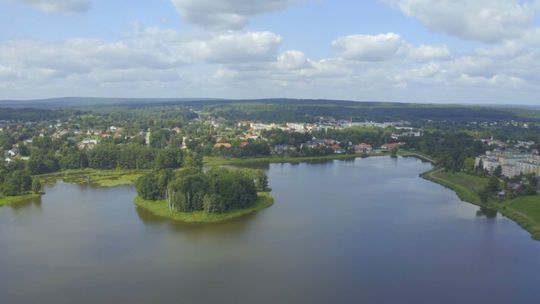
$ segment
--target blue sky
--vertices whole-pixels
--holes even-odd
[[[540,70],[540,34],[539,23],[540,1],[494,0],[461,1],[439,0],[383,0],[363,1],[341,0],[142,0],[138,1],[74,0],[0,0],[0,98],[42,98],[66,96],[141,97],[203,97],[248,98],[279,97],[401,101],[406,102],[540,104],[540,78],[536,71]]]

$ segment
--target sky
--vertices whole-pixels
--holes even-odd
[[[246,0],[0,0],[0,99],[27,99],[78,96],[92,97],[187,98],[203,97],[240,99],[284,97],[406,102],[490,104],[540,104],[540,0]]]

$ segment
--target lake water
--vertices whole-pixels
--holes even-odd
[[[47,194],[41,199],[0,209],[0,303],[453,303],[540,303],[540,242],[533,241],[518,225],[502,217],[481,213],[477,207],[461,202],[452,191],[418,177],[420,173],[429,169],[430,165],[413,158],[368,158],[356,160],[306,164],[272,164],[267,167],[275,203],[270,209],[230,222],[207,226],[185,225],[158,218],[132,204],[135,190],[129,186],[106,189],[60,183],[46,189]]]

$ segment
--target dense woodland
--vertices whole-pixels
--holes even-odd
[[[169,170],[156,171],[140,177],[136,184],[137,191],[140,197],[147,200],[161,200],[166,199],[171,210],[178,212],[185,212],[204,211],[210,213],[221,213],[236,209],[248,207],[256,202],[258,191],[269,191],[267,175],[262,171],[249,169],[237,169],[213,168],[204,173],[200,167],[189,166],[176,172]]]

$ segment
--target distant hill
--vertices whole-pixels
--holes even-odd
[[[26,100],[0,100],[0,107],[23,108],[54,108],[75,107],[98,106],[119,106],[126,105],[124,106],[137,105],[168,105],[178,103],[182,103],[186,101],[194,101],[209,100],[211,99],[195,98],[190,99],[184,98],[107,98],[85,97],[63,97],[61,98],[40,99]]]
[[[267,121],[309,121],[321,116],[331,116],[339,119],[390,121],[400,120],[469,121],[533,120],[540,120],[540,106],[521,106],[493,105],[489,106],[448,104],[424,104],[385,102],[376,102],[316,99],[289,99],[285,98],[232,100],[228,99],[183,98],[102,98],[80,97],[67,97],[50,99],[30,100],[0,100],[0,108],[7,108],[22,109],[26,108],[95,111],[99,110],[109,112],[108,107],[124,108],[128,109],[179,106],[186,106],[199,111],[211,113],[229,119],[239,120],[248,119]]]

